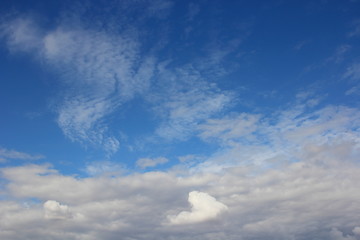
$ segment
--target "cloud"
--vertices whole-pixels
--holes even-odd
[[[7,40],[8,46],[12,51],[30,53],[39,61],[60,75],[62,89],[58,96],[53,107],[58,114],[57,123],[67,137],[73,141],[78,142],[84,145],[102,146],[105,151],[111,154],[117,151],[119,147],[119,142],[116,136],[112,136],[108,131],[108,125],[101,120],[115,112],[125,102],[129,101],[137,94],[144,92],[149,86],[149,82],[153,74],[154,64],[153,58],[149,56],[141,56],[139,51],[140,43],[133,33],[120,33],[108,30],[90,30],[78,23],[73,26],[66,25],[64,20],[59,22],[55,29],[41,30],[38,24],[32,18],[18,18],[3,24],[2,33]]]
[[[206,49],[206,56],[190,60],[179,64],[176,57],[166,57],[168,36],[166,31],[160,33],[150,32],[142,26],[150,23],[152,18],[166,18],[174,3],[170,1],[159,0],[151,2],[145,1],[124,1],[120,3],[110,2],[114,12],[120,13],[105,18],[88,14],[96,11],[89,5],[85,10],[73,9],[62,13],[51,28],[45,28],[31,16],[20,16],[6,22],[1,32],[7,40],[7,46],[17,52],[26,52],[49,70],[57,74],[59,90],[52,100],[51,108],[57,113],[56,122],[67,138],[86,147],[101,148],[109,158],[122,147],[117,133],[121,125],[115,131],[111,120],[133,100],[140,98],[150,105],[150,109],[159,119],[159,126],[155,126],[153,139],[178,140],[187,140],[196,130],[198,125],[207,119],[223,112],[235,100],[232,91],[223,91],[214,84],[208,82],[209,76],[218,76],[225,73],[226,69],[221,63],[230,54],[236,50],[240,41],[232,40],[220,47],[214,44]],[[200,7],[194,4],[189,4],[189,19],[193,19],[198,13]],[[168,23],[157,23],[156,28],[168,28]],[[138,16],[135,21],[130,15],[133,11]],[[165,39],[162,44],[152,39]],[[91,15],[91,20],[87,19]]]
[[[197,88],[184,92],[176,92],[162,107],[161,111],[164,111],[164,121],[156,131],[158,135],[166,139],[187,139],[196,129],[198,124],[202,122],[206,119],[223,111],[231,101],[232,97],[230,93],[224,93],[205,85],[203,89]]]
[[[334,63],[339,63],[343,61],[345,57],[346,54],[351,50],[351,46],[346,44],[345,44],[338,47],[335,52],[331,57],[327,58],[327,61],[336,62]]]
[[[38,155],[34,155],[26,153],[8,149],[0,147],[0,163],[2,159],[2,161],[8,161],[6,160],[11,159],[30,160],[37,160],[45,158],[45,156],[37,154]]]
[[[205,171],[218,172],[228,167],[239,166],[257,166],[257,168],[271,168],[296,161],[308,162],[312,161],[331,166],[339,164],[338,159],[343,159],[343,164],[356,161],[356,155],[360,150],[358,143],[360,138],[359,127],[359,111],[355,108],[350,108],[342,106],[329,106],[315,110],[307,104],[308,100],[304,100],[305,103],[297,103],[290,108],[275,113],[270,116],[244,113],[235,116],[231,114],[222,118],[210,119],[199,126],[199,136],[208,141],[219,143],[221,148],[206,160],[193,167],[192,171]],[[309,107],[313,109],[308,111]]]
[[[242,137],[245,138],[249,136],[249,135],[257,130],[257,126],[259,119],[259,115],[247,114],[243,113],[236,116],[230,116],[220,119],[209,119],[204,123],[199,125],[198,128],[200,132],[200,137],[205,140],[210,138],[224,141],[228,141],[234,139],[238,139]]]
[[[156,57],[156,53],[143,51],[143,46],[149,44],[141,37],[140,27],[135,23],[127,28],[106,27],[100,28],[91,28],[79,21],[69,26],[67,17],[60,19],[52,29],[44,29],[30,17],[23,20],[19,17],[12,21],[9,27],[3,30],[3,35],[9,39],[8,47],[13,48],[18,52],[27,52],[49,69],[58,74],[61,88],[50,106],[57,112],[57,122],[66,137],[85,146],[100,147],[110,156],[120,148],[120,142],[117,135],[111,134],[111,125],[106,119],[115,114],[127,103],[136,97],[140,96],[153,106],[152,110],[162,119],[154,134],[168,140],[185,140],[196,130],[196,126],[207,118],[220,113],[230,104],[234,97],[230,91],[222,91],[213,84],[207,82],[204,78],[206,72],[214,69],[224,57],[234,49],[221,50],[210,53],[212,61],[207,61],[208,57],[192,61],[188,64],[176,66],[169,64],[162,65]],[[151,10],[153,5],[149,5],[146,9],[150,11],[168,11],[171,5],[168,1],[159,1],[160,5]],[[170,63],[177,59],[167,59],[163,62]],[[154,15],[150,14],[145,19]],[[34,36],[29,38],[23,36]]]
[[[160,157],[156,158],[152,158],[154,159],[148,158],[142,158],[136,161],[136,165],[140,167],[141,168],[155,167],[156,166],[168,162],[168,159],[163,157]]]
[[[121,174],[125,172],[125,167],[120,164],[114,162],[106,161],[100,161],[96,162],[92,162],[86,165],[85,171],[88,175],[93,176],[105,175],[108,176],[117,175]]]
[[[352,231],[355,235],[360,236],[360,227],[355,227]]]
[[[22,17],[11,20],[7,22],[2,22],[0,26],[0,36],[5,38],[7,45],[12,52],[25,52],[30,53],[34,51],[38,51],[42,46],[42,40],[43,34],[40,29],[35,22],[35,21],[28,17]]]
[[[355,20],[357,21],[354,21],[352,25],[354,26],[352,27],[354,27],[352,31],[348,33],[348,37],[356,37],[360,35],[360,20]]]
[[[0,200],[0,220],[2,228],[0,237],[11,240],[27,235],[29,239],[40,239],[44,236],[50,236],[54,239],[63,239],[64,235],[69,239],[103,239],[110,240],[117,239],[120,234],[125,239],[174,239],[179,240],[192,239],[211,239],[215,236],[222,240],[228,239],[237,240],[239,235],[244,239],[305,239],[328,239],[332,227],[343,231],[342,237],[357,237],[359,219],[358,210],[360,196],[357,190],[360,179],[359,168],[356,163],[348,159],[349,154],[345,153],[336,157],[338,164],[335,168],[317,161],[295,162],[280,167],[256,171],[250,167],[231,166],[218,173],[200,172],[178,176],[175,172],[149,172],[126,175],[108,176],[104,175],[84,178],[63,175],[48,166],[40,165],[28,165],[1,169],[1,175],[3,180],[2,195],[11,200]],[[49,216],[66,220],[59,223],[44,218],[45,207],[38,202],[45,202],[50,199],[57,199],[49,205]],[[319,149],[323,154],[323,162],[334,154],[325,154],[329,149]],[[187,194],[191,209],[186,211],[186,198]],[[353,229],[353,232],[346,232],[342,229]],[[357,148],[352,145],[349,151],[353,151]],[[259,155],[266,154],[258,150]],[[333,236],[340,236],[334,231]]]
[[[181,211],[178,215],[174,216],[168,216],[171,224],[188,224],[205,221],[216,218],[221,213],[228,210],[228,207],[222,203],[216,200],[215,198],[204,192],[193,191],[189,193],[188,200],[192,207],[190,212],[188,211]]]
[[[345,78],[349,78],[355,80],[360,80],[360,63],[355,63],[353,64],[347,68],[347,69],[344,75]]]
[[[47,200],[43,205],[43,206],[45,213],[44,217],[47,219],[66,219],[71,217],[71,214],[67,205],[63,205],[56,201],[52,200]]]
[[[360,93],[360,86],[358,85],[359,86],[354,86],[349,89],[345,92],[345,95],[359,95]]]
[[[330,234],[330,240],[356,240],[359,239],[354,236],[348,235],[344,236],[343,232],[340,231],[336,228],[332,228],[332,231],[331,229],[329,236]],[[354,230],[356,229],[355,227],[353,231],[355,234]]]

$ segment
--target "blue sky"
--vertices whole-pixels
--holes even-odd
[[[313,239],[360,240],[358,183],[359,179],[360,119],[359,102],[360,82],[360,2],[355,0],[337,1],[173,1],[169,0],[109,1],[40,1],[4,1],[0,8],[0,168],[1,172],[0,211],[0,237],[6,239],[72,239],[116,239],[119,234],[126,239],[266,239]],[[38,227],[47,225],[47,231]]]

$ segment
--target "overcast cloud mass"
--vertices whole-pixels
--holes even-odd
[[[115,1],[35,1],[31,3],[17,0],[4,2],[0,8],[0,239],[11,240],[119,240],[310,240],[360,240],[360,41],[360,2],[355,0],[333,1],[224,1],[212,0],[190,1],[163,0]]]

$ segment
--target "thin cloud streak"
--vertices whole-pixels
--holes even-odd
[[[45,158],[45,156],[38,154],[35,155],[27,153],[16,151],[17,150],[8,149],[0,147],[0,162],[2,162],[6,161],[10,159],[31,160],[37,160]]]

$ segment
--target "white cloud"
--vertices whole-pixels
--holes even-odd
[[[358,85],[356,86],[354,86],[350,88],[350,89],[345,92],[345,95],[360,95],[360,86]]]
[[[8,48],[21,52],[28,52],[37,58],[40,62],[44,63],[59,74],[63,89],[57,102],[53,105],[58,114],[57,122],[65,135],[73,141],[79,142],[85,145],[91,144],[97,146],[102,146],[105,151],[111,154],[117,151],[119,147],[119,142],[116,136],[110,136],[108,129],[108,125],[102,121],[106,116],[115,112],[123,103],[132,99],[136,94],[143,93],[149,86],[149,82],[152,76],[155,63],[151,56],[141,56],[139,51],[140,43],[135,34],[128,32],[118,33],[108,30],[89,30],[78,24],[70,26],[60,22],[55,30],[42,31],[32,19],[26,19],[18,18],[8,23],[2,27],[2,33],[8,40]]]
[[[216,200],[215,198],[204,192],[193,191],[189,193],[188,201],[191,205],[191,211],[181,211],[178,215],[174,216],[168,216],[171,224],[188,224],[210,220],[216,218],[220,214],[228,210],[228,207],[222,203]]]
[[[37,40],[22,38],[21,43],[13,46],[19,51],[26,51],[34,55],[40,62],[44,63],[59,74],[63,89],[53,107],[58,114],[57,123],[67,137],[73,141],[86,145],[101,146],[109,155],[117,151],[120,145],[118,138],[110,134],[109,125],[104,119],[112,114],[138,94],[145,95],[146,100],[150,101],[161,117],[161,124],[156,130],[156,134],[166,139],[185,139],[196,130],[196,126],[207,118],[223,111],[233,98],[230,92],[222,92],[213,84],[207,83],[198,69],[203,68],[214,69],[210,66],[218,66],[218,61],[199,64],[193,66],[189,64],[182,67],[156,67],[160,64],[152,55],[141,52],[143,42],[135,29],[118,32],[109,29],[97,30],[87,28],[78,23],[73,26],[66,25],[64,18],[53,30],[43,31],[33,29],[41,29],[31,20],[26,20],[32,24],[28,24],[13,24],[9,31],[3,33],[9,38],[17,33],[26,31],[28,36],[35,35]],[[37,43],[36,47],[24,49],[19,46],[33,43]],[[157,74],[156,84],[150,84],[155,74]],[[160,1],[167,9],[170,5],[166,1]],[[155,99],[151,95],[156,95]]]
[[[230,102],[232,98],[231,94],[224,93],[220,92],[215,89],[206,89],[210,86],[204,86],[204,89],[198,88],[181,93],[179,92],[175,93],[162,107],[162,111],[166,110],[164,118],[166,119],[156,131],[159,136],[168,139],[187,139],[196,129],[197,125],[206,119],[224,110]]]
[[[8,42],[9,47],[21,52],[27,52],[35,56],[38,61],[43,63],[58,74],[62,88],[52,106],[57,113],[57,123],[67,138],[85,145],[99,146],[106,151],[108,155],[115,153],[120,147],[118,136],[112,134],[107,118],[118,111],[125,104],[140,94],[154,106],[155,111],[160,117],[160,126],[156,128],[155,135],[168,139],[186,139],[196,130],[196,126],[207,118],[212,117],[221,112],[232,102],[233,98],[232,93],[222,91],[204,79],[205,75],[219,66],[219,62],[232,51],[239,44],[231,44],[223,49],[212,49],[207,56],[184,65],[175,67],[170,64],[163,64],[154,57],[157,51],[145,52],[143,46],[148,45],[138,24],[152,17],[164,18],[174,3],[160,0],[155,2],[146,2],[136,3],[144,5],[144,15],[132,24],[119,27],[118,22],[108,21],[103,28],[90,27],[82,23],[78,15],[76,23],[69,25],[69,19],[74,13],[63,14],[52,29],[48,30],[42,29],[31,17],[24,20],[20,17],[11,22],[10,26],[1,32],[9,39],[16,39]],[[121,11],[134,11],[134,4],[126,1],[120,4]],[[124,16],[118,16],[125,22],[129,20]],[[165,59],[164,62],[171,63],[173,59]]]
[[[97,162],[92,162],[86,165],[85,171],[88,175],[93,176],[97,176],[101,175],[110,176],[117,175],[121,174],[125,172],[125,168],[120,164],[114,162],[106,161],[101,161]]]
[[[199,164],[192,169],[195,171],[205,171],[218,172],[228,167],[239,166],[256,166],[261,168],[278,167],[295,161],[318,162],[327,165],[339,164],[339,159],[343,159],[342,165],[347,163],[356,161],[356,155],[360,153],[359,111],[357,109],[338,106],[330,106],[309,112],[305,106],[301,104],[290,109],[277,112],[272,116],[262,116],[247,114],[242,114],[238,116],[225,116],[222,118],[208,120],[206,123],[199,125],[199,136],[207,140],[212,140],[219,141],[222,147],[205,162]]]
[[[136,165],[142,168],[145,168],[157,166],[157,165],[166,163],[167,161],[168,163],[168,159],[163,157],[159,157],[157,158],[142,158],[136,161]]]
[[[210,138],[225,141],[241,138],[241,137],[246,138],[257,129],[257,125],[260,117],[259,115],[255,115],[242,113],[237,116],[226,117],[221,119],[210,119],[206,121],[206,123],[199,125],[200,137],[204,139],[208,139]]]
[[[52,200],[47,200],[43,205],[43,206],[45,213],[44,217],[47,219],[66,219],[71,217],[71,214],[69,209],[67,205],[63,205],[56,201]]]
[[[36,160],[45,158],[45,156],[38,154],[34,155],[26,153],[8,149],[0,147],[0,159],[2,159],[2,161],[6,161],[9,159],[13,159],[30,160]]]
[[[149,172],[141,174],[109,176],[99,176],[84,178],[63,175],[52,169],[45,166],[31,165],[7,168],[2,168],[3,187],[2,194],[8,198],[17,200],[0,201],[1,238],[14,240],[27,235],[29,239],[39,239],[50,236],[54,239],[63,239],[65,235],[69,240],[82,239],[98,239],[115,240],[119,235],[126,239],[173,239],[178,240],[193,239],[212,239],[215,235],[221,240],[237,240],[239,235],[246,239],[319,239],[328,239],[330,229],[334,228],[343,230],[342,237],[357,237],[359,219],[358,210],[360,195],[357,184],[360,180],[359,167],[355,164],[342,164],[336,167],[329,167],[317,162],[291,163],[282,167],[254,173],[253,169],[237,166],[230,167],[219,173],[199,173],[177,176],[172,172]],[[45,203],[48,199],[57,199],[51,205],[49,216],[68,220],[60,222],[44,219],[44,208],[36,202],[22,206],[17,203],[23,200],[28,202],[31,198]],[[190,192],[188,200],[192,207],[190,211],[186,209],[186,196]],[[347,155],[338,156],[338,162],[343,163]],[[351,231],[345,233],[343,229]],[[168,221],[172,224],[163,224]],[[212,197],[217,195],[217,200]]]

